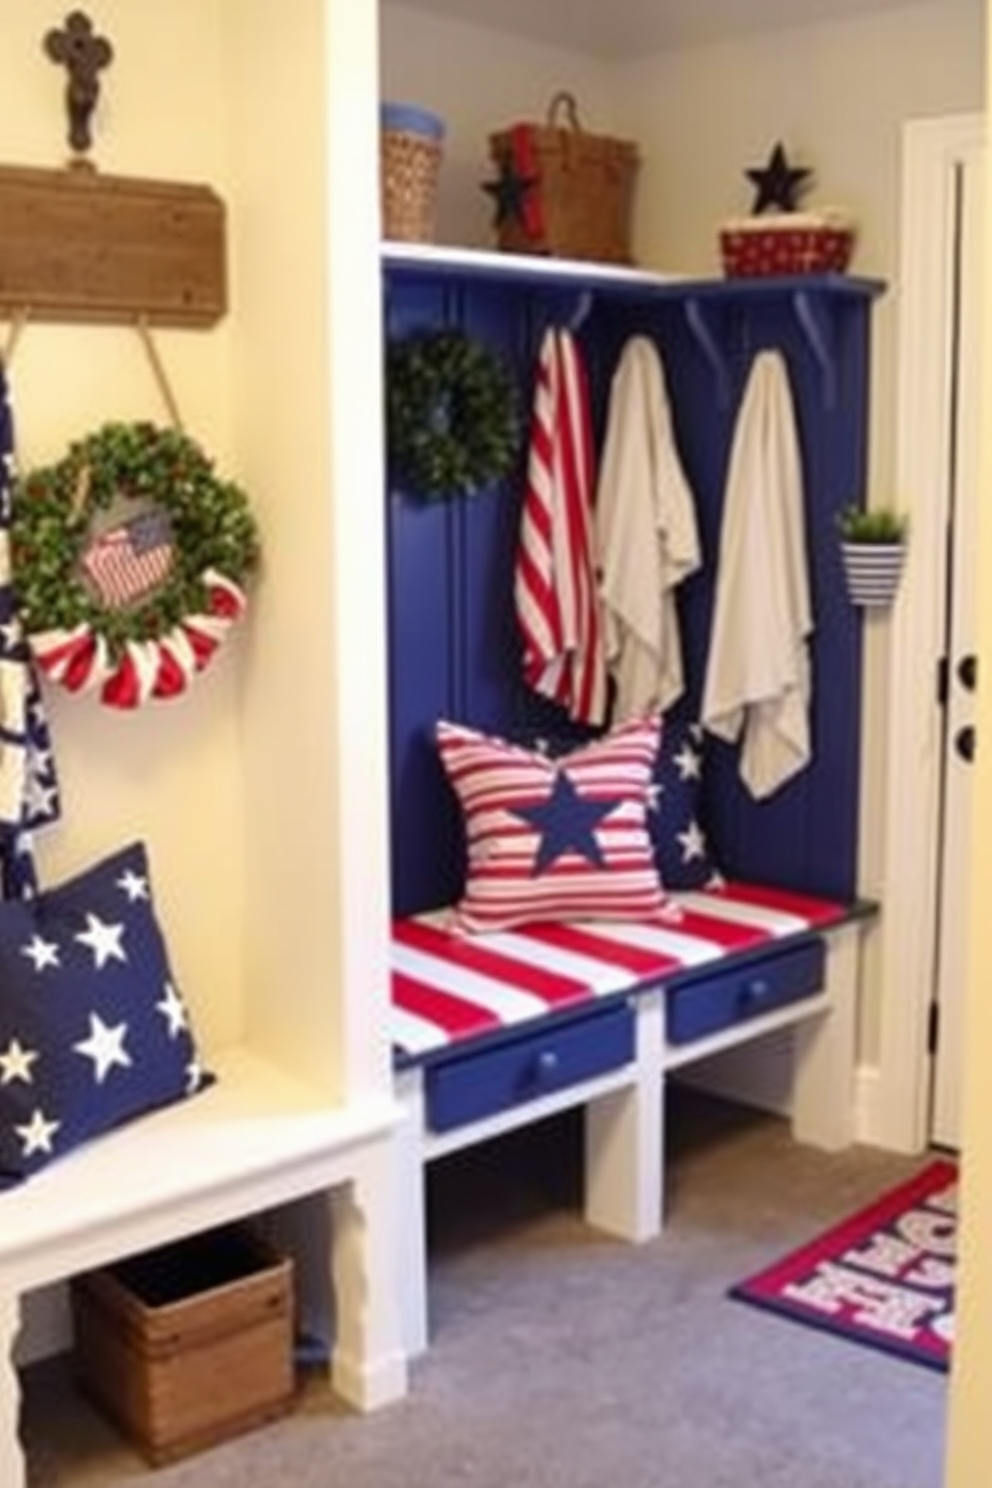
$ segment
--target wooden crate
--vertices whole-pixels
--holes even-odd
[[[82,1391],[106,1412],[154,1465],[174,1460],[286,1413],[294,1397],[292,1263],[273,1254],[245,1229],[232,1228],[194,1237],[75,1279],[72,1286],[76,1376]]]

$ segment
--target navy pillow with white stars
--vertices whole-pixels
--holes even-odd
[[[27,901],[0,901],[0,1188],[20,1182],[83,1143],[139,1115],[195,1094],[213,1079],[201,1068],[187,1010],[172,975],[166,947],[154,910],[146,849],[138,842],[105,859],[74,878]]]
[[[663,723],[661,741],[653,776],[647,822],[660,878],[666,890],[674,892],[719,887],[724,881],[714,862],[702,824],[700,808],[704,758],[704,733],[698,722],[670,721],[666,718]]]

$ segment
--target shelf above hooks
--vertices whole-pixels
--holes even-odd
[[[210,327],[227,312],[224,203],[209,187],[103,175],[89,168],[52,170],[0,165],[0,316],[11,318],[28,310],[32,321],[131,324],[140,319],[157,326]]]
[[[881,281],[843,274],[697,279],[670,277],[630,268],[433,245],[385,243],[381,254],[386,279],[503,285],[514,284],[536,293],[567,291],[577,293],[572,325],[581,324],[585,308],[594,298],[598,308],[610,304],[634,304],[649,310],[666,304],[682,314],[694,342],[714,376],[716,403],[723,410],[733,402],[735,381],[735,346],[740,338],[731,319],[777,305],[793,317],[820,375],[824,409],[836,408],[840,394],[838,382],[839,325],[845,306],[879,296],[886,288]]]

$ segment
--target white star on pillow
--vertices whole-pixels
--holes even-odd
[[[23,1142],[23,1155],[27,1157],[36,1152],[52,1153],[52,1140],[61,1123],[57,1121],[47,1121],[41,1109],[35,1109],[29,1124],[15,1126],[14,1130]]]
[[[129,1068],[133,1062],[124,1047],[124,1040],[127,1034],[127,1023],[121,1023],[113,1027],[104,1024],[98,1015],[90,1013],[90,1034],[88,1038],[73,1045],[73,1049],[93,1061],[95,1081],[101,1085],[112,1067]]]
[[[21,948],[22,954],[33,962],[35,970],[39,972],[46,967],[59,967],[60,963],[58,946],[56,942],[48,941],[36,933],[28,943]]]
[[[19,1080],[26,1084],[32,1084],[31,1065],[39,1057],[36,1051],[23,1048],[18,1039],[14,1038],[8,1045],[6,1052],[0,1053],[0,1085],[10,1084],[15,1080]]]
[[[112,924],[102,921],[97,915],[90,913],[86,915],[87,927],[86,931],[77,933],[73,938],[78,942],[89,947],[93,953],[96,969],[102,969],[110,959],[126,963],[127,957],[120,942],[124,932],[124,925],[120,923]]]
[[[678,770],[680,780],[701,779],[702,758],[700,753],[689,746],[687,741],[672,759]]]
[[[689,862],[695,859],[704,857],[706,849],[705,837],[697,822],[692,820],[685,832],[677,834],[677,839],[682,847],[683,862]]]
[[[126,894],[129,901],[133,903],[141,900],[150,901],[150,890],[148,878],[128,869],[116,880],[116,884]]]
[[[166,985],[163,999],[155,1004],[156,1009],[166,1018],[168,1024],[170,1037],[174,1038],[188,1027],[188,1022],[185,1004],[170,981]]]

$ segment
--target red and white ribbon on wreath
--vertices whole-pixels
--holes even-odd
[[[197,674],[205,669],[231,628],[244,614],[247,599],[239,586],[214,569],[202,574],[207,591],[207,610],[189,615],[159,638],[126,642],[123,654],[114,662],[105,638],[87,624],[35,633],[30,638],[32,649],[43,674],[75,693],[100,688],[100,702],[120,709],[133,709],[155,699],[171,699],[185,692]]]

